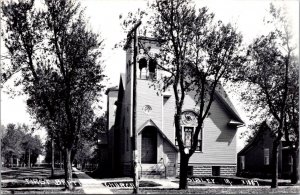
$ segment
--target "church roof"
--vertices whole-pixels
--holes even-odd
[[[241,118],[234,106],[226,92],[221,84],[218,84],[215,92],[216,95],[219,99],[225,106],[228,111],[235,116],[238,121],[239,122],[244,124],[244,122]]]
[[[217,96],[219,101],[224,105],[226,110],[230,112],[235,118],[236,120],[231,121],[231,123],[229,124],[240,126],[244,125],[244,121],[241,118],[233,104],[230,99],[226,92],[221,84],[218,84],[215,91],[215,95]],[[125,73],[121,73],[120,76],[120,81],[119,88],[122,83],[122,86],[125,91],[126,83],[126,75]],[[120,89],[117,87],[107,88],[106,94],[110,91],[117,91]]]

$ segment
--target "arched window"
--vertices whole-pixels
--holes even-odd
[[[191,111],[184,111],[182,114],[181,118],[181,122],[182,138],[184,145],[186,148],[190,148],[193,142],[193,136],[195,132],[196,128],[198,124],[197,121],[197,117],[195,113]],[[199,133],[197,146],[196,151],[202,151],[202,128]],[[176,141],[175,139],[175,144],[178,145],[177,139]]]
[[[142,79],[142,77],[146,79],[147,77],[147,59],[144,57],[142,57],[138,62],[139,64],[140,74],[139,78]]]
[[[155,73],[157,64],[157,61],[155,59],[151,58],[150,60],[149,58],[149,72],[152,73],[150,72]]]
[[[139,65],[139,69],[142,70],[142,69],[147,67],[147,62],[146,58],[142,58],[138,61]]]
[[[155,59],[151,58],[149,60],[149,77],[152,79],[156,78],[155,77],[156,69],[157,65],[157,61]]]

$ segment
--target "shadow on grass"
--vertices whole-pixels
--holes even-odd
[[[185,190],[173,189],[140,189],[140,194],[299,194],[299,188],[295,188],[285,187],[273,189],[264,187],[260,187],[254,188],[250,186],[246,188],[229,188],[225,186],[224,187],[216,188],[190,188]],[[112,192],[118,194],[132,194],[133,190],[131,189],[112,189]]]
[[[188,178],[188,185],[191,186],[213,186],[217,185],[224,186],[252,186],[270,186],[271,184],[271,179],[250,178],[246,178],[231,176],[193,176]],[[299,186],[299,182],[298,184],[291,184],[289,180],[284,181],[280,180],[282,181],[278,181],[278,185],[281,186]],[[179,183],[179,181],[171,181],[175,183]]]
[[[65,174],[63,169],[55,169],[54,172],[54,177],[51,177],[51,170],[50,168],[40,167],[33,167],[31,168],[21,167],[19,168],[13,168],[9,171],[2,173],[1,174],[3,180],[10,179],[26,179],[31,178],[50,179],[64,179],[64,174]],[[76,174],[73,173],[72,176],[73,178],[77,178]]]
[[[91,177],[95,179],[100,179],[115,178],[120,178],[119,176],[111,177],[113,176],[108,176],[108,174],[106,174],[96,169],[97,170],[91,171],[85,171],[83,170],[84,173]]]
[[[64,178],[64,170],[60,169],[55,169],[53,178],[52,176],[51,178],[51,168],[39,167],[35,167],[29,168],[22,167],[18,168],[15,168],[11,170],[1,174],[3,182],[1,182],[1,186],[4,188],[16,188],[37,187],[61,187],[65,185]],[[78,180],[72,180],[72,184],[73,183],[75,187],[81,186],[80,182],[76,181]],[[75,179],[77,178],[77,175],[73,173],[72,176]],[[7,182],[4,180],[8,180]]]

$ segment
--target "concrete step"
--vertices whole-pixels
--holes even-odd
[[[165,172],[163,171],[145,171],[138,173],[140,174],[142,178],[154,178],[158,179],[166,177],[165,176]]]

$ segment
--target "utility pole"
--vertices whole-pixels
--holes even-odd
[[[133,56],[133,104],[132,123],[132,128],[133,138],[132,142],[133,156],[133,177],[134,189],[133,193],[138,195],[139,191],[138,171],[138,156],[137,141],[136,122],[136,93],[137,81],[136,74],[138,45],[138,43],[137,28],[141,25],[141,21],[138,21],[127,35],[127,39],[134,39],[134,43],[133,47],[134,51]]]
[[[31,150],[29,149],[28,162],[28,167],[31,168],[31,159],[30,158],[31,154]]]
[[[55,154],[54,143],[53,134],[52,132],[51,139],[51,176],[53,179],[54,175],[54,167],[55,163],[54,158]]]
[[[0,132],[1,130],[0,135],[0,194],[2,194],[1,186],[2,184],[1,172],[2,168],[2,147],[1,149],[2,141],[3,131],[1,125],[2,125],[1,121],[2,123],[1,112],[1,100],[2,86],[3,88],[2,83],[2,68],[1,57],[2,59],[1,50],[1,38],[0,40]],[[2,27],[1,23],[2,19],[1,14],[0,15],[0,31],[2,31]],[[2,11],[2,3],[0,3],[0,8]]]
[[[1,193],[1,186],[2,180],[1,176],[2,164],[2,147],[1,149],[2,141],[3,131],[1,125],[2,125],[1,120],[2,120],[1,115],[1,101],[2,85],[2,73],[1,68],[2,70],[1,63],[1,48],[0,50],[0,131],[1,129],[0,136],[0,195]],[[0,21],[2,20],[0,15]],[[0,29],[1,27],[1,22],[0,24]],[[1,46],[1,42],[0,40],[0,44]]]

